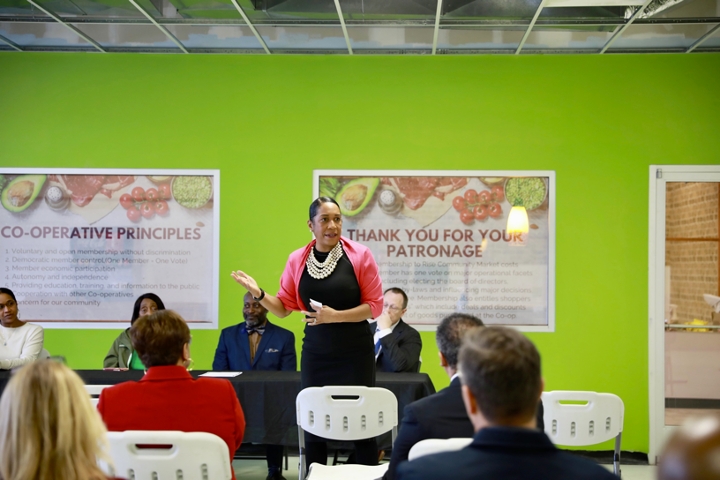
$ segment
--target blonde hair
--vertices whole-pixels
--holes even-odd
[[[106,453],[107,444],[105,427],[98,412],[94,408],[79,376],[61,363],[49,359],[25,365],[12,376],[0,399],[0,480],[98,480],[107,478],[98,466],[99,458],[109,463],[109,457]]]

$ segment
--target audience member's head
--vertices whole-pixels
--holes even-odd
[[[457,369],[458,357],[458,353],[464,337],[469,330],[483,326],[483,322],[478,318],[469,314],[457,313],[453,313],[443,319],[437,328],[436,335],[436,340],[441,358],[441,362],[443,366],[453,371]]]
[[[534,429],[537,406],[543,387],[540,355],[533,343],[518,331],[509,328],[493,326],[475,330],[468,332],[463,341],[459,356],[459,368],[463,385],[463,393],[469,415],[474,425],[478,419],[484,424],[511,426],[529,426]]]
[[[671,437],[665,447],[659,459],[658,476],[659,480],[715,480],[720,478],[720,416],[715,415],[692,418],[685,422]]]
[[[254,299],[251,293],[247,292],[244,296],[243,311],[243,317],[246,323],[246,328],[252,328],[261,327],[266,324],[268,310],[260,304],[260,302]]]
[[[0,294],[4,294],[9,296],[14,301],[17,303],[16,297],[15,296],[12,290],[9,289],[4,287],[0,287]]]
[[[385,313],[389,319],[389,325],[381,324],[383,328],[387,328],[398,323],[407,310],[408,300],[407,294],[401,289],[397,287],[392,287],[384,291],[383,297],[384,301],[383,306],[383,313]]]
[[[18,306],[16,298],[13,292],[9,288],[0,287],[0,324],[5,327],[13,328],[24,325],[18,318]]]
[[[92,405],[83,383],[77,374],[62,364],[54,361],[46,360],[31,363],[18,370],[10,380],[0,399],[0,478],[7,480],[25,479],[40,480],[98,480],[106,478],[97,463],[98,459],[109,460],[105,448],[106,429],[99,415]]]
[[[160,310],[165,310],[164,302],[154,293],[147,293],[142,295],[141,295],[136,299],[133,310],[133,314],[131,320],[131,326],[140,317],[154,313]]]
[[[158,366],[183,365],[189,361],[189,345],[191,338],[190,331],[182,316],[171,310],[160,310],[155,313],[138,318],[132,326],[129,333],[133,346],[143,363],[148,368]]]

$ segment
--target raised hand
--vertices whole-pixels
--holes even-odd
[[[231,272],[231,276],[233,277],[235,281],[241,285],[249,291],[253,297],[259,297],[261,293],[260,289],[257,284],[253,277],[249,276],[244,272],[239,270]]]

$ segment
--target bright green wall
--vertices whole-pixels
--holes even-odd
[[[626,404],[623,450],[648,451],[647,269],[648,179],[650,164],[717,164],[720,147],[720,55],[506,56],[444,57],[240,56],[0,53],[0,166],[25,167],[212,168],[221,169],[220,323],[223,328],[241,320],[240,289],[228,276],[232,269],[245,268],[269,291],[275,289],[288,252],[309,240],[305,222],[313,169],[540,169],[557,171],[557,224],[556,333],[530,335],[542,352],[547,389],[583,389],[618,393]],[[51,352],[65,355],[73,368],[98,368],[117,331],[46,331],[46,346]],[[219,332],[196,331],[192,348],[197,368],[209,368]],[[432,332],[424,333],[423,366],[439,389],[448,382],[438,365]],[[294,314],[282,322],[301,338],[300,319]]]

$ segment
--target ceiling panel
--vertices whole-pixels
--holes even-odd
[[[242,17],[230,0],[169,0],[169,2],[176,10],[178,16],[183,18],[218,19],[233,19],[239,22],[243,22]]]
[[[34,13],[42,16],[46,16],[45,14],[37,9],[25,0],[0,0],[0,15],[31,15]]]
[[[56,22],[50,23],[14,23],[0,22],[0,35],[8,39],[21,47],[61,47],[65,49],[75,49],[82,50],[90,48],[94,50],[94,48],[80,36],[74,33],[61,24]]]
[[[54,10],[48,5],[50,10],[63,16],[70,16],[74,17],[81,16],[86,16],[112,18],[122,18],[135,19],[144,18],[140,12],[127,0],[72,0],[72,3],[77,7],[80,12],[70,13],[58,12]],[[45,1],[39,1],[41,5],[45,6]]]
[[[103,47],[133,48],[144,47],[156,49],[168,49],[180,51],[176,45],[160,30],[152,24],[142,25],[106,24],[85,24],[79,23],[73,25]]]
[[[488,27],[442,27],[438,33],[438,41],[437,48],[444,50],[488,50],[508,50],[508,53],[514,51],[518,46],[527,27],[492,28]]]
[[[342,53],[348,53],[347,47],[343,33],[338,21],[338,26],[264,26],[258,25],[257,29],[271,51],[277,49],[292,51],[324,51]]]
[[[25,0],[0,0],[0,21],[9,41],[35,49],[62,50],[94,49],[89,42],[96,41],[108,51],[137,51],[160,52],[188,49],[192,53],[227,51],[233,53],[265,53],[261,43],[251,30],[254,25],[272,53],[349,53],[334,0],[35,0],[42,8],[78,29],[91,40],[86,41]],[[437,49],[438,54],[514,53],[535,14],[539,15],[523,46],[522,53],[600,53],[615,31],[623,27],[637,9],[638,0],[592,0],[613,3],[608,6],[586,6],[591,0],[552,0],[539,12],[540,0],[442,0],[440,13]],[[438,0],[338,0],[352,49],[358,53],[401,54],[431,54]],[[648,7],[614,42],[608,52],[630,51],[639,52],[684,52],[720,22],[720,0],[653,0]],[[719,31],[701,44],[698,51],[720,51]],[[162,32],[163,28],[176,37],[182,48]],[[12,49],[0,39],[0,48]],[[565,6],[552,6],[553,1]]]
[[[612,45],[609,51],[627,49],[639,49],[680,48],[685,48],[689,47],[713,27],[709,25],[630,25],[623,33]]]
[[[433,23],[436,15],[437,5],[437,0],[397,0],[393,1],[381,0],[372,1],[364,0],[339,0],[345,21],[350,22],[386,23],[392,21],[400,23]]]
[[[559,49],[576,50],[599,50],[609,41],[613,34],[615,27],[594,28],[595,27],[556,27],[552,28],[548,27],[536,27],[530,32],[522,50],[555,50]]]
[[[670,18],[687,18],[710,17],[720,17],[720,0],[686,0],[682,1],[672,0],[666,0],[661,2],[653,2],[646,11],[650,14],[644,14],[641,18],[663,19]]]
[[[430,51],[432,46],[434,27],[407,26],[378,26],[374,27],[358,26],[348,26],[347,29],[353,50],[425,50]]]
[[[720,48],[720,29],[715,31],[715,33],[702,43],[701,48]]]
[[[220,49],[230,49],[257,50],[257,53],[265,53],[260,43],[249,28],[235,25],[230,26],[210,25],[167,25],[166,27],[187,49],[205,49],[209,50]]]

